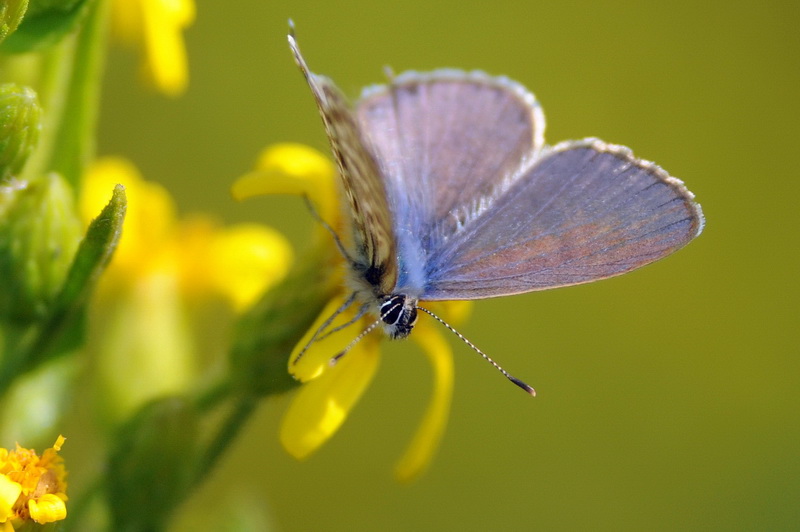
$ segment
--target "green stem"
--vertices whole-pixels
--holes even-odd
[[[22,177],[28,181],[51,171],[58,171],[77,190],[85,166],[94,153],[96,125],[100,101],[101,78],[105,56],[109,0],[91,0],[86,17],[78,33],[64,38],[57,44],[39,54],[24,54],[4,59],[4,65],[12,75],[17,74],[18,82],[35,87],[43,110],[43,125],[38,145],[25,167]]]
[[[258,398],[250,395],[241,395],[234,405],[232,410],[200,457],[195,472],[195,485],[202,481],[213,469],[225,451],[236,438],[241,430],[245,427],[246,422],[258,404]]]
[[[330,280],[329,272],[335,251],[331,247],[313,252],[298,263],[288,276],[240,319],[231,352],[232,373],[230,377],[207,390],[196,399],[197,411],[206,412],[229,397],[234,389],[239,395],[233,397],[232,409],[198,460],[195,478],[198,483],[210,472],[244,426],[261,398],[282,393],[297,386],[298,382],[291,377],[286,368],[288,355],[313,322],[335,289]]]
[[[66,103],[66,95],[70,77],[74,53],[75,37],[69,37],[51,48],[38,54],[25,54],[21,56],[13,56],[8,60],[12,69],[12,78],[18,82],[35,88],[43,111],[42,118],[42,126],[37,146],[26,163],[21,177],[27,181],[34,181],[50,170],[49,166],[52,153],[57,142],[57,136]]]
[[[195,399],[195,404],[198,411],[205,413],[213,409],[230,396],[233,389],[230,379],[224,379],[216,382],[211,386],[201,391]]]
[[[58,122],[58,128],[48,170],[58,171],[77,191],[85,167],[93,155],[95,147],[95,133],[100,102],[101,80],[106,48],[106,32],[109,4],[108,0],[95,0],[77,38],[72,56],[72,70],[62,113]]]

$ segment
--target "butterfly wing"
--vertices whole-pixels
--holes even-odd
[[[430,300],[479,299],[583,283],[619,275],[657,260],[675,251],[701,233],[704,221],[701,209],[681,181],[670,176],[655,164],[635,158],[627,148],[606,144],[594,138],[582,141],[562,143],[545,152],[530,164],[506,191],[494,199],[429,256],[426,266],[427,285],[422,298]]]
[[[288,40],[296,61],[309,85],[315,99],[327,133],[350,209],[354,242],[356,267],[361,275],[380,293],[389,294],[395,286],[397,278],[396,248],[392,228],[391,214],[386,199],[386,191],[377,165],[371,152],[365,148],[354,113],[346,99],[332,81],[309,70],[293,35],[289,35]]]
[[[508,178],[516,173],[524,160],[535,156],[543,145],[544,117],[533,95],[520,85],[504,77],[492,77],[477,71],[438,70],[427,74],[408,72],[393,79],[390,84],[367,88],[355,107],[363,138],[379,164],[385,183],[400,253],[400,272],[399,289],[418,293],[425,282],[423,271],[427,253],[440,247],[479,207],[484,198],[493,197],[505,186]]]

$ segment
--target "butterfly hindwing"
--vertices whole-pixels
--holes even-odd
[[[407,72],[393,79],[390,84],[371,87],[365,90],[355,107],[363,137],[376,160],[385,179],[389,202],[399,238],[419,238],[426,251],[439,246],[479,205],[483,198],[496,195],[507,179],[517,171],[525,158],[533,157],[543,145],[544,117],[533,95],[518,84],[506,78],[489,76],[481,72],[467,72],[447,69],[424,74]]]
[[[440,248],[431,253],[426,264],[427,284],[422,298],[431,300],[476,299],[499,296],[589,282],[621,274],[655,261],[679,249],[702,231],[704,221],[700,207],[680,180],[670,176],[655,164],[636,159],[627,148],[607,144],[594,138],[582,141],[562,143],[544,153],[506,190]]]
[[[385,188],[378,167],[371,153],[365,148],[354,113],[346,99],[332,81],[309,70],[293,35],[289,35],[290,48],[315,97],[330,143],[350,209],[353,233],[355,255],[353,259],[360,275],[379,293],[388,294],[394,289],[397,278],[396,248],[392,226],[391,214],[387,205]]]

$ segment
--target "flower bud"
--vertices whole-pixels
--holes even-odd
[[[40,110],[36,94],[32,89],[11,83],[0,85],[0,185],[9,182],[11,177],[17,176],[37,142],[41,127]]]
[[[0,316],[21,321],[40,320],[46,313],[51,302],[63,284],[81,237],[81,226],[76,211],[72,190],[60,175],[53,173],[31,183],[19,183],[9,186],[0,186],[0,279],[4,280],[0,293]]]
[[[146,405],[134,416],[122,426],[113,443],[107,470],[107,489],[112,515],[112,530],[160,530],[195,478],[198,453],[199,430],[197,414],[191,401],[179,396],[158,399]]]

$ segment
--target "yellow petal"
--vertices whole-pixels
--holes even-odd
[[[190,0],[142,0],[146,6],[143,10],[143,33],[144,51],[143,72],[147,80],[163,93],[169,96],[178,96],[184,92],[188,84],[188,61],[182,32],[194,19],[194,3]]]
[[[458,325],[464,322],[470,316],[473,306],[473,301],[442,301],[440,302],[426,302],[422,305],[427,308],[439,316],[452,325]]]
[[[60,451],[62,447],[66,440],[66,438],[62,435],[58,435],[57,439],[52,448],[56,451]]]
[[[339,428],[374,376],[379,361],[378,340],[377,335],[369,335],[353,348],[332,368],[319,378],[302,386],[293,400],[282,421],[280,432],[280,438],[285,450],[298,459],[304,459],[330,438]]]
[[[195,298],[206,298],[212,295],[221,295],[227,298],[237,311],[242,311],[269,287],[281,280],[287,272],[292,260],[292,248],[283,235],[270,228],[254,224],[243,224],[221,228],[210,218],[203,216],[195,216],[179,223],[174,244],[176,248],[176,257],[179,262],[179,276],[182,293]]]
[[[142,3],[138,0],[115,0],[111,2],[111,31],[115,39],[129,46],[133,46],[139,42],[143,33],[143,22]]]
[[[43,495],[37,499],[30,499],[28,502],[28,508],[32,519],[40,524],[45,524],[65,519],[67,514],[65,502],[58,495],[49,493]]]
[[[239,178],[232,187],[232,193],[235,199],[241,200],[257,195],[278,194],[305,195],[313,202],[321,217],[334,227],[338,224],[338,196],[335,170],[329,159],[319,152],[302,144],[282,143],[265,148],[259,157],[255,170]]]
[[[112,5],[111,21],[113,36],[125,45],[138,47],[142,55],[141,62],[142,74],[156,89],[169,96],[177,96],[184,92],[188,84],[187,56],[182,33],[195,19],[195,8],[193,0],[113,0]]]
[[[192,298],[203,299],[215,294],[215,284],[212,273],[215,269],[212,248],[212,243],[219,229],[217,222],[209,216],[201,215],[195,215],[187,219],[180,220],[176,225],[174,235],[165,249],[165,254],[169,255],[176,260],[174,274],[180,285],[180,294]]]
[[[0,523],[5,522],[13,516],[12,508],[20,495],[22,488],[20,484],[9,479],[6,475],[0,474]]]
[[[97,337],[91,343],[99,354],[95,370],[102,385],[104,413],[114,420],[122,419],[144,403],[156,397],[183,392],[189,388],[196,377],[197,356],[185,306],[180,291],[179,279],[173,273],[159,272],[129,279],[118,295],[97,307],[93,322],[97,329]]]
[[[194,21],[196,14],[194,0],[160,0],[160,3],[163,4],[165,11],[172,20],[174,24],[182,28],[185,28],[191,25]]]
[[[113,258],[112,266],[126,271],[130,269],[140,271],[148,267],[151,259],[157,256],[157,252],[169,238],[176,223],[175,205],[166,189],[157,183],[145,181],[134,165],[125,159],[112,157],[97,159],[89,168],[85,175],[80,202],[81,216],[87,224],[100,213],[110,199],[114,186],[119,183],[125,186],[128,205],[122,237]]]
[[[348,327],[327,336],[323,333],[311,345],[307,344],[322,324],[332,316],[344,303],[344,299],[340,296],[332,299],[322,311],[292,352],[289,358],[288,371],[302,383],[317,378],[329,368],[331,358],[343,350],[361,333],[365,326],[364,321],[360,320]],[[355,317],[357,311],[354,304],[347,310],[339,314],[325,330],[329,331],[350,321]],[[298,357],[305,346],[307,349],[298,360]],[[371,335],[380,335],[379,331]]]
[[[254,224],[240,224],[217,232],[212,242],[211,259],[213,266],[212,276],[217,290],[228,297],[237,311],[242,311],[253,303],[262,293],[282,279],[287,273],[293,257],[293,252],[289,243],[283,235],[272,229]]]
[[[422,348],[433,368],[434,380],[433,394],[422,421],[406,451],[395,467],[395,477],[402,482],[410,482],[420,475],[426,469],[437,449],[448,420],[453,388],[453,369],[452,350],[440,332],[435,328],[438,324],[430,320],[420,320],[411,336]]]

